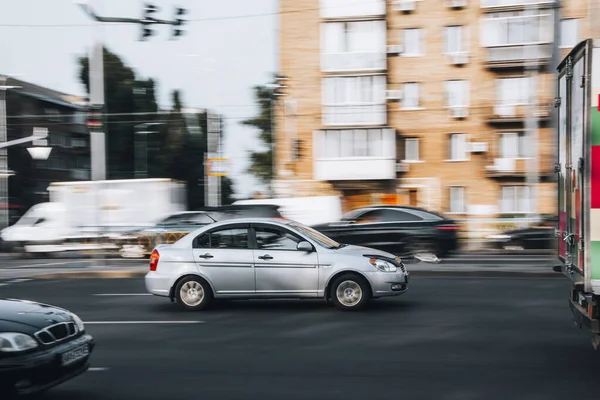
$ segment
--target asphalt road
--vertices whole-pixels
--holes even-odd
[[[567,305],[568,281],[564,278],[423,278],[414,278],[409,292],[402,297],[374,302],[364,313],[343,313],[318,301],[255,301],[222,303],[205,312],[185,312],[167,300],[146,295],[141,279],[51,280],[22,281],[0,287],[0,296],[24,298],[59,305],[79,314],[98,343],[93,359],[93,370],[47,393],[43,398],[48,400],[113,399],[137,400],[193,398],[217,399],[349,399],[394,398],[435,400],[474,399],[598,399],[597,370],[600,354],[594,352],[586,335],[571,325],[571,315]]]

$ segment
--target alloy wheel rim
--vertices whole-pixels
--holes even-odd
[[[363,296],[363,291],[359,284],[354,281],[348,280],[341,283],[337,288],[336,292],[336,296],[339,302],[345,306],[354,306],[360,302]]]
[[[189,281],[184,284],[180,290],[180,296],[185,305],[192,306],[196,306],[200,304],[203,300],[205,295],[204,290],[202,286],[199,282],[193,281]]]

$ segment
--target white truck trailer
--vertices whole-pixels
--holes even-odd
[[[3,241],[12,247],[31,252],[39,252],[46,253],[80,249],[85,239],[95,239],[139,227],[150,226],[165,215],[186,210],[185,185],[170,179],[136,179],[132,180],[121,180],[62,182],[52,183],[48,188],[50,202],[35,205],[15,224],[2,230],[1,235]],[[97,242],[86,246],[98,246]]]
[[[573,281],[569,304],[574,316],[575,325],[591,333],[593,346],[596,350],[600,344],[600,145],[600,39],[588,39],[578,44],[559,65],[558,94],[556,104],[558,108],[558,162],[554,171],[558,173],[558,199],[559,225],[557,232],[558,240],[558,256],[562,263],[554,269],[561,271]]]

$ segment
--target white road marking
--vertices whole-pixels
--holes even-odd
[[[9,283],[20,283],[30,281],[34,279],[22,278],[18,278],[20,279],[14,279],[9,281]]]
[[[102,367],[92,367],[88,369],[88,371],[93,372],[97,372],[104,371],[108,370],[108,368]]]
[[[152,296],[152,294],[148,293],[108,293],[104,294],[93,294],[93,296]]]
[[[205,323],[205,321],[84,321],[84,324],[88,325],[97,324],[97,325],[102,324],[196,324]]]

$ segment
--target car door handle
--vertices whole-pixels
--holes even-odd
[[[207,259],[213,258],[214,256],[208,253],[199,256],[200,258]]]
[[[269,260],[273,259],[273,257],[267,254],[266,255],[260,256],[257,258],[264,260]]]

